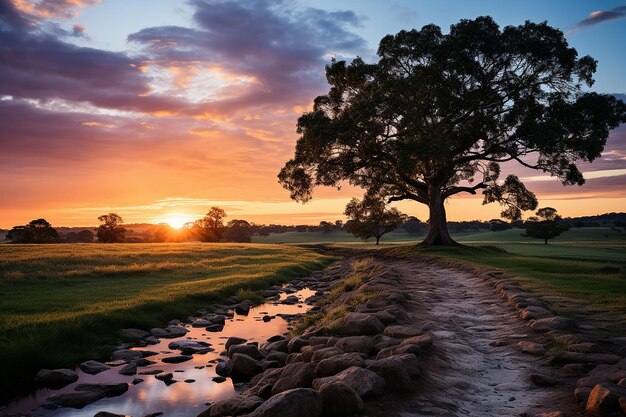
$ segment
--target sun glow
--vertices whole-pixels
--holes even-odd
[[[186,223],[191,222],[194,220],[191,216],[183,214],[169,214],[166,219],[165,222],[175,229],[179,229],[183,227]]]

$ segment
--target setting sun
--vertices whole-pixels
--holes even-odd
[[[179,214],[171,214],[166,217],[165,223],[169,224],[172,228],[178,229],[182,228],[186,223],[193,221],[193,220],[189,215]]]

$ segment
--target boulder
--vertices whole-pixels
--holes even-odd
[[[232,358],[230,362],[231,376],[246,379],[258,374],[263,371],[263,364],[259,361],[254,359],[247,355],[239,353],[235,353]]]
[[[79,367],[82,371],[88,374],[94,375],[104,371],[110,369],[110,366],[108,366],[100,362],[92,360],[88,361],[87,361],[80,364]]]
[[[225,349],[228,350],[231,346],[236,345],[243,344],[247,342],[247,339],[242,338],[233,336],[228,338],[225,344]]]
[[[341,338],[335,343],[334,347],[346,353],[353,352],[358,352],[368,354],[373,350],[374,343],[371,337],[365,336],[349,336]]]
[[[205,327],[214,324],[210,321],[205,319],[200,319],[193,321],[191,324],[192,327],[197,328]]]
[[[219,332],[223,330],[224,326],[223,324],[212,324],[210,325],[205,327],[205,330],[209,332]]]
[[[192,359],[192,356],[188,355],[176,355],[174,356],[170,356],[162,358],[161,361],[164,363],[179,363],[187,361]]]
[[[136,361],[143,358],[143,354],[139,351],[135,351],[127,349],[121,349],[113,352],[111,356],[112,359],[115,360]]]
[[[130,328],[126,328],[128,329],[122,329],[117,333],[121,336],[127,339],[134,340],[139,340],[150,335],[151,334],[147,332],[139,329]]]
[[[76,392],[60,393],[51,395],[47,399],[48,402],[58,407],[83,408],[83,407],[105,397],[105,392],[87,391],[74,391]]]
[[[182,337],[186,335],[189,331],[189,330],[181,326],[175,325],[170,325],[164,329],[168,332],[166,336],[160,336],[162,337],[169,338],[173,338]],[[158,335],[154,334],[154,336],[160,337]]]
[[[53,370],[43,369],[36,374],[35,378],[35,382],[40,385],[51,388],[60,388],[67,385],[72,383],[78,380],[78,376],[74,370],[68,369],[57,369]]]
[[[132,362],[130,363],[129,363],[119,370],[119,374],[126,375],[135,375],[137,372],[137,364],[136,362]]]
[[[626,397],[626,389],[616,385],[598,384],[593,389],[590,394],[586,404],[586,411],[593,416],[598,417],[607,417],[617,415],[620,411],[620,406],[619,401],[620,397]]]
[[[330,358],[344,353],[343,351],[335,347],[325,347],[314,352],[309,360],[313,362],[318,362],[324,359]]]
[[[309,362],[299,362],[297,363],[289,364],[283,368],[281,375],[273,386],[272,391],[272,396],[282,392],[296,388],[310,388],[314,377],[314,371],[315,365]]]
[[[530,380],[536,385],[538,386],[549,387],[555,386],[559,384],[559,380],[555,378],[548,375],[537,373],[531,373],[529,376]]]
[[[256,396],[248,396],[236,395],[232,397],[212,404],[210,410],[210,417],[216,417],[237,416],[254,411],[257,407],[263,403],[263,399]]]
[[[302,348],[309,345],[309,343],[308,338],[303,337],[299,336],[296,336],[289,340],[288,344],[287,345],[288,353],[296,353],[300,352]]]
[[[385,380],[386,386],[389,389],[396,392],[408,392],[411,388],[411,377],[402,360],[394,356],[376,360],[367,367],[367,370],[374,372]]]
[[[223,377],[227,377],[230,376],[231,372],[231,366],[232,362],[230,361],[221,361],[216,365],[215,370],[216,374]]]
[[[227,357],[232,358],[235,353],[241,353],[247,355],[252,358],[257,360],[261,360],[262,356],[257,346],[250,344],[242,344],[238,345],[234,345],[229,347]]]
[[[534,355],[541,355],[545,353],[545,348],[541,344],[533,342],[527,341],[521,341],[517,343],[517,345],[521,350],[524,353],[526,353]]]
[[[353,366],[333,376],[315,379],[312,384],[313,388],[319,390],[323,384],[337,381],[345,383],[349,386],[363,399],[371,398],[379,396],[383,394],[385,387],[385,380],[372,371],[358,367]]]
[[[242,315],[248,315],[251,307],[251,303],[249,301],[245,301],[236,305],[234,309],[237,314]]]
[[[320,395],[315,391],[309,388],[296,388],[298,389],[288,390],[271,397],[247,417],[322,417],[322,401]]]
[[[385,327],[379,319],[373,315],[361,313],[349,313],[344,317],[343,321],[345,332],[348,336],[371,335],[375,335],[381,333],[385,330]]]
[[[284,366],[286,364],[287,358],[289,355],[286,353],[275,350],[269,353],[265,358],[266,361],[272,361],[276,362],[280,364],[280,366]]]
[[[264,345],[262,349],[267,352],[276,351],[285,352],[283,353],[288,353],[288,344],[289,340],[285,339],[281,340],[277,340],[272,342],[270,342],[265,345]]]
[[[79,384],[75,387],[75,391],[86,392],[99,392],[103,393],[107,397],[113,397],[121,395],[128,391],[129,385],[126,383],[82,383],[84,384]]]
[[[405,354],[412,354],[416,356],[419,356],[422,350],[418,345],[410,344],[402,344],[398,346],[393,346],[382,350],[377,354],[376,359],[381,359],[396,355]]]
[[[162,373],[155,375],[155,378],[162,381],[169,381],[173,379],[173,374],[171,373]]]
[[[222,315],[214,315],[216,316],[211,316],[209,319],[210,322],[214,324],[219,324],[224,325],[225,323],[226,317]]]
[[[431,335],[427,333],[423,334],[407,338],[402,341],[402,344],[411,344],[419,346],[421,349],[425,349],[429,348],[432,344],[433,343]]]
[[[330,376],[337,374],[340,372],[353,366],[360,367],[364,366],[364,360],[360,354],[352,352],[353,353],[346,353],[321,360],[317,365],[315,369],[315,376],[318,378]]]
[[[360,397],[350,386],[342,382],[331,382],[321,386],[320,391],[320,395],[322,400],[323,416],[331,416],[342,417],[360,413],[364,408],[363,400]]]
[[[569,329],[574,327],[574,322],[570,319],[562,317],[555,316],[551,317],[541,318],[536,320],[529,326],[534,330],[542,332],[545,332],[553,330],[564,330]]]
[[[408,325],[392,325],[394,326],[389,326],[384,330],[384,334],[390,337],[395,338],[404,339],[413,337],[421,335],[423,333],[422,330],[416,327]]]

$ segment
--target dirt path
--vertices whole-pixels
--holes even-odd
[[[429,358],[423,361],[424,376],[415,396],[409,401],[398,405],[396,414],[402,417],[423,416],[506,416],[535,415],[542,412],[564,411],[571,399],[571,391],[562,386],[555,388],[539,388],[530,381],[529,374],[533,372],[551,373],[542,364],[545,359],[521,353],[516,342],[527,337],[527,329],[512,309],[505,304],[492,287],[473,274],[407,261],[385,259],[382,263],[402,276],[401,282],[410,298],[407,313],[420,325],[433,336],[433,348]]]

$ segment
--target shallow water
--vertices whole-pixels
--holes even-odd
[[[234,336],[246,338],[250,342],[264,343],[269,337],[286,332],[288,323],[278,316],[266,323],[261,318],[266,314],[273,316],[277,314],[293,314],[305,312],[310,306],[304,303],[305,299],[313,295],[314,291],[304,289],[292,294],[281,294],[281,300],[288,295],[296,295],[301,301],[295,305],[268,303],[252,308],[247,316],[235,314],[234,319],[227,319],[223,331],[214,333],[208,332],[203,328],[186,327],[190,330],[184,337],[172,339],[161,339],[160,344],[133,349],[159,352],[160,354],[146,358],[157,363],[147,366],[138,368],[138,374],[133,376],[125,376],[118,373],[122,366],[117,366],[96,375],[89,375],[76,368],[80,380],[59,390],[42,389],[9,405],[2,415],[34,415],[50,417],[93,417],[98,411],[104,411],[137,417],[159,412],[167,416],[194,416],[205,410],[208,403],[230,397],[236,393],[236,387],[229,378],[220,384],[211,380],[217,376],[214,369],[216,364],[209,361],[225,357],[220,356],[227,338]],[[54,410],[47,410],[41,407],[49,396],[56,393],[72,392],[78,383],[119,383],[128,382],[129,390],[121,396],[99,400],[81,409],[61,408]],[[204,354],[195,354],[191,360],[177,364],[162,363],[161,358],[180,354],[167,348],[172,341],[187,339],[209,342],[215,351]],[[173,373],[176,382],[168,386],[153,375],[140,375],[139,373],[156,369]],[[145,380],[137,385],[131,385],[135,377]]]

